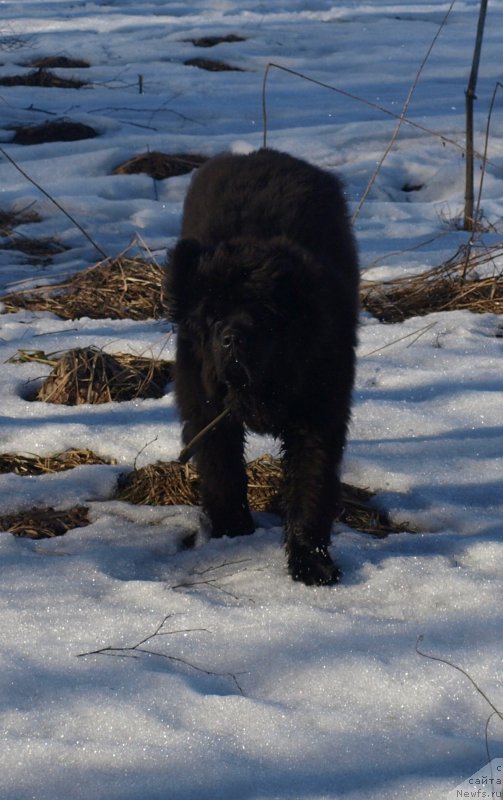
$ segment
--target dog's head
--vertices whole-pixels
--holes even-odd
[[[167,273],[166,293],[170,318],[179,325],[179,333],[192,341],[202,359],[206,384],[213,379],[226,386],[231,395],[244,390],[255,393],[264,385],[274,383],[278,370],[284,375],[283,359],[291,358],[306,315],[311,304],[310,281],[309,277],[312,266],[306,254],[299,248],[284,239],[261,241],[235,239],[212,248],[205,247],[193,240],[181,240],[170,255]]]

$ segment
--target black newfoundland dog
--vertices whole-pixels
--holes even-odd
[[[202,441],[194,456],[200,474],[202,503],[211,520],[213,537],[249,534],[255,529],[248,505],[244,455],[245,428],[281,439],[284,471],[285,537],[290,576],[307,584],[330,584],[340,575],[329,554],[330,533],[338,498],[338,473],[346,438],[354,373],[358,299],[357,255],[341,187],[336,177],[291,156],[267,148],[248,155],[221,155],[210,160],[196,172],[185,199],[181,239],[169,256],[166,289],[169,314],[178,327],[175,384],[185,444],[227,408],[229,412]]]

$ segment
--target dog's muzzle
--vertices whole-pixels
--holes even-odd
[[[250,384],[250,375],[246,367],[237,360],[231,359],[226,364],[224,368],[224,376],[225,382],[229,388],[238,389],[242,389],[247,388]]]
[[[251,378],[248,368],[244,364],[243,352],[246,342],[243,334],[235,329],[230,328],[222,332],[220,339],[220,345],[222,349],[223,373],[223,377],[225,382],[229,388],[238,389],[246,388],[250,384]]]

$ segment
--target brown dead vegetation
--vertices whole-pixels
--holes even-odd
[[[63,535],[70,530],[90,524],[87,507],[81,506],[76,506],[70,509],[56,510],[51,507],[34,507],[26,511],[0,516],[0,529],[11,533],[15,536],[33,539],[50,538]]]
[[[425,315],[434,312],[456,310],[467,310],[477,313],[501,313],[503,309],[503,244],[488,249],[478,250],[463,245],[452,258],[443,264],[419,275],[383,282],[364,282],[361,291],[361,306],[384,323],[400,322],[411,317]]]
[[[177,462],[161,462],[132,471],[121,479],[115,498],[135,504],[160,505],[198,505],[200,501],[199,494],[197,469],[191,464],[181,464]],[[247,464],[248,488],[248,500],[252,510],[281,514],[282,504],[281,498],[283,478],[282,468],[278,459],[267,454]],[[372,506],[370,502],[373,495],[370,491],[343,484],[342,495],[338,520],[358,530],[378,536],[385,536],[390,533],[402,531],[406,528],[393,525],[384,512]]]
[[[51,312],[64,319],[77,319],[85,316],[94,319],[130,319],[134,320],[157,319],[164,315],[162,291],[163,268],[158,265],[139,258],[131,258],[125,255],[102,261],[86,270],[57,285],[41,287],[35,290],[27,290],[8,294],[1,298],[5,312],[13,313],[22,309]]]
[[[40,222],[41,218],[39,214],[31,208],[30,207],[22,209],[0,209],[0,237],[6,237],[11,235],[16,227],[26,224],[30,224]]]
[[[86,60],[72,58],[61,55],[57,56],[50,56],[34,59],[26,64],[27,67],[46,70],[56,68],[69,69],[74,68],[76,69],[89,68],[90,64]]]
[[[194,46],[204,48],[210,48],[222,43],[236,43],[246,41],[245,37],[234,34],[227,34],[229,35],[217,36],[207,36],[196,38],[185,39],[181,41],[191,42]]]
[[[208,71],[214,72],[233,71],[240,72],[244,71],[242,68],[230,65],[224,61],[214,60],[196,57],[184,61],[185,65],[191,66]]]
[[[16,144],[28,146],[59,141],[77,141],[96,137],[99,135],[95,129],[88,125],[70,120],[56,120],[45,122],[39,125],[17,127],[12,142]]]
[[[38,239],[21,236],[12,236],[6,241],[0,243],[0,249],[5,250],[18,251],[37,260],[44,259],[49,259],[53,256],[63,252],[68,249],[59,242],[51,238],[42,238]]]
[[[54,366],[50,374],[30,400],[66,405],[101,404],[116,401],[126,401],[139,398],[160,398],[164,393],[166,384],[173,379],[173,362],[140,357],[128,354],[118,354],[112,355],[93,347],[72,349],[57,358],[49,357],[47,362]],[[43,362],[38,352],[35,360]]]
[[[88,82],[73,78],[64,78],[44,68],[39,68],[31,72],[18,75],[5,76],[0,79],[0,85],[7,86],[23,86],[53,88],[71,88],[78,89],[86,85]]]
[[[156,180],[161,180],[188,173],[200,166],[207,160],[207,157],[197,154],[168,154],[156,151],[153,151],[135,156],[113,169],[113,175],[145,173]]]
[[[116,464],[115,460],[102,457],[88,449],[71,448],[63,452],[48,456],[39,456],[34,454],[0,453],[0,473],[12,473],[23,476],[30,476],[55,473],[70,470],[83,465],[95,465]]]
[[[397,322],[436,311],[463,309],[479,313],[487,312],[500,313],[503,309],[503,244],[491,248],[477,249],[463,246],[453,257],[443,264],[419,275],[385,282],[363,281],[361,289],[361,306],[385,323]],[[162,289],[163,267],[142,259],[120,256],[113,259],[107,259],[56,286],[47,286],[37,289],[8,294],[2,300],[6,312],[14,312],[22,308],[40,311],[50,311],[65,319],[75,319],[81,317],[123,319],[157,319],[164,315]]]

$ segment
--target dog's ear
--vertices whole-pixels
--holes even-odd
[[[175,322],[180,322],[186,317],[190,309],[197,303],[200,292],[199,281],[197,276],[199,264],[203,255],[206,251],[196,239],[181,239],[168,255],[164,284],[165,304],[170,318]]]

